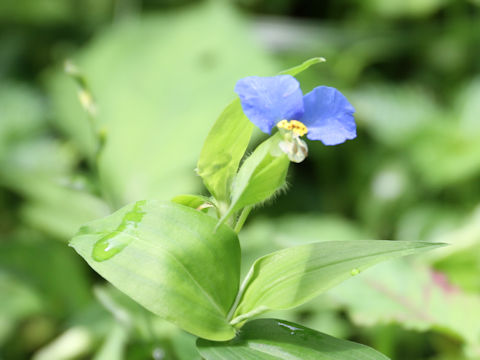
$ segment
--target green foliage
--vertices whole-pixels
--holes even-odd
[[[196,342],[202,356],[207,360],[239,360],[243,359],[252,360],[272,360],[276,359],[307,360],[388,360],[388,358],[374,350],[363,345],[335,338],[294,323],[281,320],[263,319],[250,322],[245,325],[235,339],[227,342],[213,342],[201,339]]]
[[[433,13],[443,6],[446,2],[446,0],[409,0],[405,1],[397,0],[392,0],[387,2],[379,0],[367,0],[365,6],[380,15],[387,17],[403,17],[407,16],[418,17],[422,17]]]
[[[242,159],[249,142],[253,129],[253,124],[248,120],[244,114],[238,99],[227,106],[214,125],[206,139],[197,166],[197,172],[203,179],[205,185],[210,192],[218,201],[228,203],[230,195],[230,188],[238,168],[241,159]]]
[[[4,0],[0,5],[0,21],[7,22],[11,21],[27,25],[42,26],[49,26],[78,21],[80,19],[89,22],[96,22],[100,20],[104,20],[109,16],[109,12],[114,2],[111,0],[95,1],[91,0],[86,0],[79,5],[73,0],[40,0],[36,1],[22,0]]]
[[[397,322],[408,328],[423,331],[433,329],[462,338],[467,344],[480,346],[480,324],[477,320],[480,316],[480,296],[466,293],[449,282],[447,277],[443,274],[423,265],[409,263],[405,261],[396,261],[380,265],[376,273],[365,273],[358,277],[358,281],[352,282],[347,286],[341,285],[332,291],[331,295],[339,302],[348,307],[350,315],[357,324],[368,326],[381,323]]]
[[[284,185],[289,162],[277,149],[280,138],[276,137],[265,141],[245,162],[237,175],[238,167],[247,147],[253,131],[253,125],[244,114],[239,100],[237,99],[226,107],[212,128],[206,139],[200,155],[197,167],[197,172],[203,179],[205,185],[212,195],[216,198],[224,219],[243,207],[264,201],[273,195],[278,189]],[[322,58],[312,58],[299,65],[281,72],[281,74],[298,75],[313,65],[326,61]]]
[[[9,296],[2,296],[0,303],[1,308],[0,327],[0,344],[6,343],[10,334],[14,332],[16,322],[24,318],[40,312],[42,303],[42,299],[40,295],[34,291],[31,287],[20,279],[9,273],[3,270],[0,273],[0,291],[4,294],[9,294]]]
[[[253,72],[264,73],[276,73],[276,67],[266,55],[251,43],[245,33],[245,21],[224,2],[212,1],[191,6],[182,11],[157,14],[137,22],[119,22],[102,33],[75,56],[75,62],[85,75],[98,105],[99,128],[106,128],[107,140],[100,163],[101,184],[106,193],[112,198],[116,207],[139,199],[154,198],[167,200],[178,194],[195,192],[200,186],[192,171],[200,150],[212,122],[224,105],[233,99],[232,89],[236,80]],[[49,84],[56,113],[56,125],[75,142],[84,154],[93,155],[94,143],[86,116],[77,99],[75,84],[60,70],[49,77]],[[247,127],[244,131],[248,137],[248,123],[244,120],[237,128]],[[224,157],[217,157],[215,161],[225,161]]]
[[[40,94],[31,88],[24,84],[10,82],[0,84],[0,155],[0,160],[4,160],[5,155],[10,150],[8,146],[22,139],[27,138],[41,131],[46,126],[42,115],[45,109],[45,105]]]
[[[65,244],[47,240],[38,235],[26,232],[6,238],[0,243],[0,272],[17,279],[31,289],[33,293],[37,295],[41,294],[50,300],[44,304],[43,310],[52,315],[59,316],[64,312],[69,312],[78,310],[91,300],[91,294],[85,276],[85,270],[74,254],[66,248]],[[1,309],[7,314],[9,307]],[[45,269],[45,263],[50,265]]]
[[[316,2],[305,0],[192,1],[186,0],[3,0],[0,5],[0,291],[0,335],[0,359],[34,359],[63,360],[77,358],[142,360],[162,355],[165,360],[200,360],[193,336],[152,313],[100,279],[65,243],[83,223],[104,217],[123,204],[140,199],[172,200],[199,213],[209,224],[230,208],[237,169],[254,150],[246,146],[258,142],[232,93],[234,82],[245,75],[274,75],[279,69],[298,77],[304,92],[320,84],[341,88],[357,110],[358,140],[333,149],[310,143],[307,162],[289,168],[291,190],[274,199],[273,206],[239,208],[226,223],[240,230],[250,210],[253,221],[247,221],[240,235],[243,273],[260,257],[285,248],[319,242],[381,238],[446,242],[448,246],[407,262],[389,263],[358,275],[327,294],[291,310],[279,310],[268,316],[290,320],[340,338],[361,341],[396,359],[473,360],[480,358],[478,327],[480,253],[478,207],[479,143],[479,63],[478,0],[460,2],[439,0]],[[256,320],[244,324],[235,342],[222,343],[200,340],[204,351],[229,358],[251,351],[258,357],[258,348],[292,349],[299,338],[285,332],[285,343],[272,345],[278,334]],[[71,58],[85,73],[98,106],[98,130],[106,133],[106,151],[101,159],[99,180],[91,169],[94,142],[72,80],[60,69],[65,58]],[[138,229],[129,227],[129,216],[108,228],[112,235],[124,234],[126,246],[113,257],[94,264],[104,266],[132,247],[131,237]],[[203,142],[202,158],[197,167],[211,195],[179,195],[199,192],[202,181],[193,172]],[[303,59],[321,55],[329,59],[327,64],[299,73],[322,59]],[[228,106],[204,143],[210,125],[228,102]],[[339,341],[322,335],[321,339],[342,346]],[[231,160],[218,155],[233,151]],[[242,198],[244,187],[236,189]]]
[[[327,61],[325,60],[327,59],[320,57],[315,57],[317,58],[312,58],[305,61],[301,64],[297,66],[295,66],[289,69],[281,71],[280,74],[285,74],[295,76],[301,73],[306,70],[313,65]]]
[[[201,337],[216,340],[224,340],[232,338],[235,332],[226,320],[226,316],[235,298],[238,288],[240,265],[240,250],[237,237],[226,225],[214,231],[216,220],[200,212],[184,206],[154,201],[135,203],[123,208],[105,219],[94,221],[81,228],[71,244],[80,255],[99,273],[118,288],[154,313]],[[106,253],[99,261],[95,260],[98,244],[103,242],[107,237],[113,245],[104,249]],[[125,237],[130,237],[130,243],[120,251],[111,253],[111,248],[115,248],[116,241],[124,241]],[[140,206],[142,216],[132,216],[132,210],[137,212]]]
[[[290,161],[286,155],[279,150],[278,143],[282,140],[279,132],[257,147],[253,153],[245,160],[236,176],[232,186],[231,204],[220,221],[222,222],[233,213],[247,206],[252,206],[262,202],[270,198],[281,188],[285,185],[285,181]]]
[[[100,349],[93,359],[94,360],[101,360],[120,359],[124,358],[124,349],[126,344],[128,340],[128,333],[124,326],[120,324],[116,324],[108,335],[105,342]]]
[[[375,241],[335,242],[323,242],[288,248],[263,257],[255,262],[239,291],[240,261],[240,247],[236,234],[223,222],[235,213],[242,211],[236,222],[235,231],[239,231],[253,206],[270,198],[284,185],[290,161],[280,149],[282,134],[278,132],[258,146],[236,171],[250,139],[253,127],[244,126],[245,119],[238,102],[232,102],[222,114],[207,138],[197,169],[212,197],[212,201],[203,196],[183,195],[175,197],[171,203],[144,200],[125,207],[108,217],[83,226],[71,242],[76,251],[99,273],[115,286],[147,309],[199,337],[216,341],[231,340],[235,335],[235,329],[244,325],[245,321],[268,310],[290,309],[298,306],[344,280],[381,261],[440,246],[432,243]],[[125,328],[116,328],[115,337],[109,338],[98,356],[111,351],[121,353]],[[323,59],[315,58],[285,72],[297,74]],[[216,208],[218,223],[214,226],[215,218],[199,210],[205,205]],[[319,349],[312,352],[303,344],[296,352],[312,357]],[[350,348],[345,344],[340,345],[343,350]],[[236,348],[234,352],[243,353]]]
[[[232,323],[238,323],[270,309],[286,309],[298,306],[341,282],[382,261],[423,251],[432,249],[440,245],[419,242],[385,241],[365,241],[323,242],[288,248],[265,256],[259,259],[254,263],[241,287],[239,303],[236,309]]]

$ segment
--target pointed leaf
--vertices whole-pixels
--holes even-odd
[[[326,60],[326,59],[322,57],[316,57],[307,60],[301,64],[299,65],[283,71],[279,73],[281,74],[285,74],[294,76],[306,70],[313,65],[327,61]]]
[[[302,304],[323,292],[367,268],[382,261],[431,249],[442,246],[442,244],[402,241],[361,240],[359,241],[323,242],[293,247],[278,251],[258,259],[251,268],[242,286],[241,295],[232,324],[240,323],[248,318],[271,309],[288,309]]]
[[[228,324],[226,317],[237,293],[239,280],[240,250],[237,236],[228,226],[221,226],[214,232],[216,220],[199,211],[178,204],[155,201],[140,201],[125,207],[106,218],[89,223],[81,228],[71,242],[71,246],[88,262],[91,267],[120,290],[154,313],[172,322],[195,335],[214,340],[226,340],[234,337],[234,329]]]
[[[235,339],[227,342],[214,342],[201,339],[197,340],[197,346],[202,356],[207,360],[273,360],[277,359],[294,360],[388,360],[388,358],[373,349],[361,344],[335,338],[308,328],[287,321],[270,319],[261,319],[248,322]]]

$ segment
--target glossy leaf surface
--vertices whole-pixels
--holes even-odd
[[[197,340],[197,346],[202,356],[207,360],[272,360],[277,359],[300,360],[388,360],[388,358],[375,350],[366,346],[348,341],[339,339],[287,321],[270,319],[259,319],[247,323],[235,339],[227,342],[213,342],[201,339]]]
[[[106,218],[89,223],[83,226],[71,242],[71,246],[87,261],[92,268],[123,292],[154,313],[174,323],[184,329],[198,336],[215,340],[226,340],[234,337],[234,329],[228,324],[226,317],[237,293],[239,280],[240,252],[238,239],[235,233],[226,226],[219,227],[214,233],[216,221],[202,212],[178,204],[155,201],[140,201],[125,207]]]
[[[242,294],[232,323],[239,323],[248,318],[271,309],[288,309],[302,304],[323,292],[369,267],[382,261],[431,249],[441,246],[437,244],[419,242],[397,241],[362,240],[358,241],[322,242],[293,247],[278,251],[258,259],[251,268],[242,286]]]

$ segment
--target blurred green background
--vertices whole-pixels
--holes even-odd
[[[245,269],[256,257],[276,249],[312,241],[367,239],[389,239],[443,241],[453,245],[434,253],[377,266],[298,310],[266,315],[293,320],[332,335],[368,344],[397,360],[447,360],[480,359],[480,73],[480,2],[476,0],[239,0],[235,1],[139,0],[1,0],[0,11],[0,359],[60,360],[65,359],[198,359],[193,337],[154,317],[109,286],[84,263],[66,243],[82,223],[105,215],[127,203],[145,198],[169,199],[177,194],[205,192],[193,169],[206,134],[223,107],[234,98],[233,87],[239,78],[251,75],[269,76],[312,57],[321,55],[329,60],[299,76],[304,92],[320,84],[336,87],[346,94],[357,110],[358,139],[333,148],[310,142],[310,155],[304,163],[291,167],[288,192],[253,212],[241,236]],[[86,75],[98,106],[98,120],[108,135],[97,182],[92,172],[93,140],[88,120],[78,101],[76,84],[63,71],[64,59],[72,59]]]

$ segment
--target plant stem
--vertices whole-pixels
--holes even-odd
[[[65,72],[73,78],[79,87],[78,98],[87,115],[95,144],[94,147],[94,151],[92,161],[92,171],[98,187],[98,195],[102,197],[110,206],[113,210],[117,208],[115,199],[106,192],[101,180],[100,169],[100,160],[106,141],[106,130],[98,128],[97,109],[96,104],[85,77],[77,67],[71,61],[67,60],[65,63],[64,68]]]
[[[248,217],[251,210],[252,210],[252,206],[246,206],[242,211],[239,217],[235,226],[234,231],[238,234],[242,228],[245,222]]]

